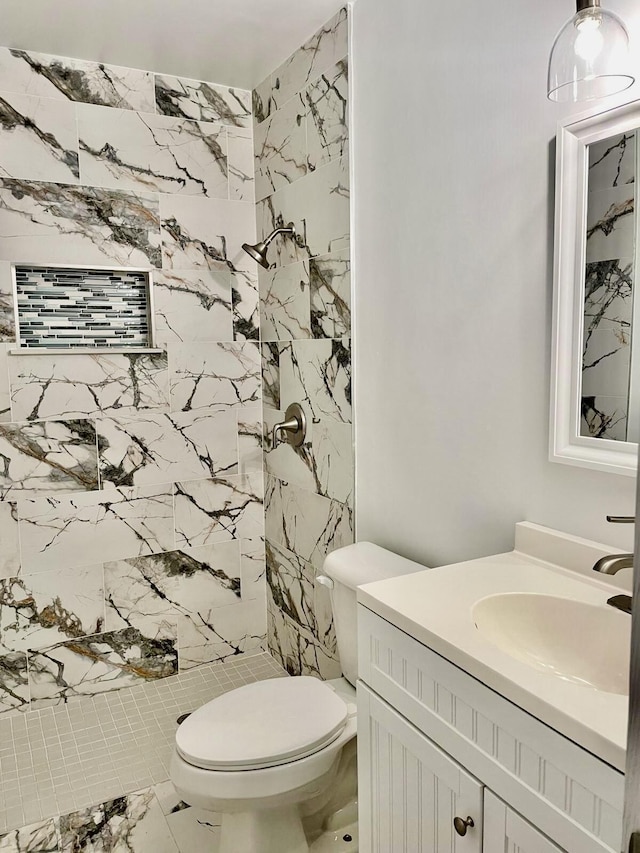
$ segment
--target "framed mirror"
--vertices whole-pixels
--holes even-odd
[[[557,148],[553,339],[550,460],[635,477],[640,436],[640,243],[637,189],[640,176],[640,100],[605,111],[576,118],[558,127]]]

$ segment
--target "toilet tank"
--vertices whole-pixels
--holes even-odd
[[[334,551],[328,555],[323,564],[323,574],[332,580],[331,598],[335,630],[343,675],[354,686],[357,679],[357,599],[356,588],[361,585],[417,572],[424,571],[427,567],[409,560],[369,542],[360,542]]]

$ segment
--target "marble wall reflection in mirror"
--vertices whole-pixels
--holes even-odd
[[[588,146],[588,181],[582,358],[581,416],[580,431],[582,436],[613,440],[638,442],[639,426],[636,415],[640,401],[631,399],[631,393],[638,390],[632,382],[632,365],[635,351],[640,344],[633,334],[634,290],[636,239],[636,218],[637,130],[607,138]]]
[[[582,117],[560,124],[557,140],[554,294],[554,328],[550,460],[635,476],[640,435],[640,333],[635,341],[632,328],[640,329],[640,298],[634,300],[635,271],[639,269],[637,255],[639,249],[636,189],[640,172],[640,101]]]

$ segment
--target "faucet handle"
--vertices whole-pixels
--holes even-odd
[[[306,418],[303,410],[298,403],[293,403],[287,409],[285,413],[285,421],[274,425],[272,433],[272,449],[278,445],[282,432],[287,434],[287,442],[294,447],[298,447],[303,444],[306,434]]]
[[[607,522],[617,524],[630,524],[635,523],[635,517],[625,516],[611,516],[607,515],[606,518]]]

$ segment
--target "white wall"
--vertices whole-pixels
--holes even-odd
[[[411,0],[357,0],[353,20],[356,311],[357,535],[434,565],[511,549],[514,522],[525,519],[625,547],[631,547],[633,527],[613,529],[604,519],[606,513],[633,514],[635,479],[547,462],[551,335],[554,138],[557,121],[571,110],[546,101],[546,64],[555,33],[576,8],[572,0],[514,3],[509,0],[426,2]],[[610,0],[606,6],[624,17],[640,45],[640,12],[635,0]]]

